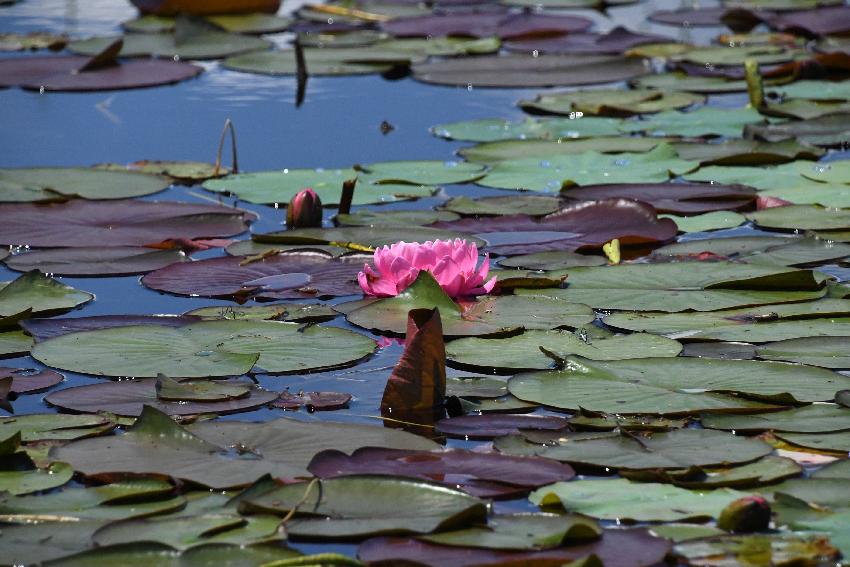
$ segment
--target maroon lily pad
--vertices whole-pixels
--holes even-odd
[[[466,415],[442,420],[436,423],[436,431],[451,437],[470,439],[489,439],[509,435],[519,434],[520,430],[559,430],[567,427],[568,422],[564,417],[543,415],[486,414],[481,415]]]
[[[412,67],[414,78],[426,83],[458,86],[519,88],[558,86],[574,86],[609,83],[632,79],[651,72],[641,58],[605,55],[541,55],[537,57],[517,54],[508,56],[484,56],[447,59],[416,64]]]
[[[636,33],[619,25],[607,34],[591,33],[572,33],[556,37],[532,38],[506,42],[504,46],[510,51],[528,53],[535,52],[557,54],[620,54],[636,46],[651,43],[663,43],[670,42],[669,38],[658,35]]]
[[[178,249],[161,250],[139,247],[81,247],[53,249],[34,250],[24,254],[15,254],[4,262],[10,269],[23,272],[37,269],[42,272],[60,275],[85,276],[115,276],[139,274],[155,270],[177,262],[187,261],[187,256]]]
[[[142,315],[107,315],[75,318],[31,319],[19,323],[21,327],[37,341],[41,341],[58,336],[76,332],[137,325],[149,325],[175,328],[204,321],[204,318],[190,315],[174,316]]]
[[[598,248],[616,238],[624,245],[657,244],[674,238],[678,230],[674,221],[665,218],[659,219],[655,208],[649,204],[626,199],[605,199],[607,200],[581,202],[539,219],[526,215],[516,215],[497,217],[467,218],[454,221],[444,221],[433,224],[432,227],[475,234],[479,237],[494,243],[486,247],[489,252],[504,255],[510,255],[559,250],[575,251],[581,249]],[[529,242],[529,233],[539,232],[542,236]],[[511,233],[518,233],[516,239],[511,239]]]
[[[277,393],[252,387],[247,396],[219,401],[171,401],[160,399],[157,390],[157,379],[152,378],[100,383],[63,389],[48,395],[45,399],[49,404],[68,410],[84,413],[110,412],[117,415],[135,417],[141,415],[143,406],[149,405],[169,415],[226,414],[248,411],[270,403],[277,398]],[[227,381],[223,383],[241,383],[238,381]]]
[[[55,386],[64,380],[64,376],[56,371],[50,370],[41,370],[0,367],[0,378],[11,377],[12,381],[10,392],[17,395],[34,393],[44,391]]]
[[[39,56],[37,57],[19,57],[0,60],[0,87],[20,86],[26,89],[54,91],[96,91],[140,88],[175,83],[194,77],[204,70],[200,67],[186,63],[155,59],[129,62],[95,68],[90,70],[81,70],[92,58],[77,56]]]
[[[341,409],[346,407],[352,398],[351,394],[340,392],[300,392],[296,394],[286,391],[281,393],[278,399],[274,401],[272,405],[286,410],[296,410],[305,405],[309,411],[325,411]]]
[[[799,35],[816,36],[845,34],[850,31],[850,9],[845,5],[808,10],[788,12],[776,14],[757,12],[751,12],[773,29]]]
[[[148,274],[142,278],[142,283],[149,288],[179,295],[213,297],[226,297],[244,300],[250,298],[277,299],[351,295],[361,293],[356,274],[362,269],[364,261],[362,257],[330,258],[326,255],[305,252],[275,254],[243,265],[244,257],[226,257],[174,264]],[[305,274],[310,276],[310,283],[303,287],[278,289],[268,287],[256,282],[264,278],[283,274]]]
[[[605,567],[648,567],[663,563],[665,555],[672,549],[672,543],[668,540],[656,537],[646,528],[605,530],[601,539],[585,544],[540,551],[503,551],[480,548],[445,546],[429,543],[412,538],[384,537],[369,539],[358,547],[358,558],[372,567],[388,567],[392,565],[416,565],[422,567],[441,567],[445,565],[460,567],[512,565],[533,565],[537,567],[558,567],[594,553]]]
[[[514,14],[470,12],[464,13],[437,14],[418,16],[394,18],[382,24],[382,30],[396,37],[434,37],[455,36],[485,38],[495,36],[505,39],[515,39],[580,32],[590,28],[594,22],[584,17],[525,13]]]
[[[737,30],[749,30],[760,22],[760,17],[747,10],[730,10],[724,7],[712,7],[710,8],[678,9],[674,10],[660,10],[652,13],[648,16],[649,20],[657,23],[682,27],[705,27],[729,25]],[[734,20],[730,20],[731,15],[735,16]],[[758,14],[767,14],[765,11]]]
[[[190,238],[232,236],[245,231],[248,223],[256,218],[255,214],[242,210],[223,206],[193,204],[177,202],[159,202],[131,200],[97,201],[73,200],[67,202],[46,204],[18,203],[0,204],[0,244],[9,245],[27,245],[33,247],[98,247],[139,246],[172,238]]]
[[[434,481],[458,488],[475,496],[487,498],[513,498],[522,496],[532,489],[558,481],[568,481],[576,475],[572,468],[556,461],[544,458],[508,457],[498,453],[486,453],[457,449],[433,452],[366,447],[357,450],[350,456],[338,450],[327,450],[316,454],[307,469],[319,478],[330,478],[347,475],[372,474],[412,477]]]
[[[754,207],[757,192],[754,189],[740,185],[722,185],[691,183],[660,183],[658,184],[611,184],[593,185],[566,189],[560,194],[563,199],[578,201],[594,201],[603,199],[620,198],[632,199],[652,204],[658,212],[680,214],[695,214],[723,210],[737,210]]]

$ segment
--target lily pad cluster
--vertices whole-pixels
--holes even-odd
[[[282,161],[266,171],[232,171],[201,162],[148,161],[81,167],[0,168],[0,261],[16,274],[0,287],[0,391],[0,526],[4,558],[15,564],[286,565],[290,564],[551,565],[593,566],[835,564],[850,558],[850,355],[850,163],[846,151],[850,111],[848,9],[834,0],[726,1],[720,6],[647,13],[656,33],[603,26],[575,8],[640,10],[631,0],[357,1],[306,5],[286,16],[265,12],[173,16],[176,7],[138,0],[146,14],[122,23],[122,36],[62,38],[72,55],[22,55],[0,60],[0,84],[39,90],[90,90],[159,84],[194,77],[202,68],[180,60],[222,60],[203,67],[212,73],[296,76],[302,99],[310,76],[377,75],[458,88],[476,98],[483,87],[567,87],[517,95],[516,107],[483,119],[434,118],[430,133],[446,155],[342,164],[331,155],[320,169]],[[428,270],[393,297],[364,296],[358,275],[382,245],[452,239],[476,243],[497,282],[491,293],[451,298]],[[186,308],[133,313],[96,311],[104,285],[126,277],[141,296]],[[407,396],[379,396],[388,380],[396,389],[412,371],[426,375],[420,387],[437,403],[432,421],[408,418]],[[325,206],[321,227],[283,227],[279,208],[311,186]],[[753,500],[769,510],[772,529],[750,533],[727,518]],[[717,41],[689,43],[692,26],[716,26]],[[425,310],[430,333],[412,334],[409,317]],[[302,542],[326,554],[304,558]],[[350,83],[336,77],[325,84],[347,89]]]

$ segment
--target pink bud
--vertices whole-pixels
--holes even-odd
[[[306,188],[296,194],[290,202],[287,208],[287,226],[291,229],[297,228],[320,227],[322,224],[323,215],[322,204],[320,198],[312,188]]]

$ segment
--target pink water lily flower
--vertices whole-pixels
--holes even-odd
[[[381,297],[390,297],[398,295],[414,282],[421,270],[429,271],[447,294],[453,298],[485,294],[492,290],[496,282],[495,277],[484,283],[489,271],[489,259],[486,253],[482,265],[478,268],[478,250],[476,244],[460,239],[430,241],[423,243],[412,243],[400,242],[377,249],[374,254],[375,271],[368,263],[358,275],[360,285],[366,295]]]

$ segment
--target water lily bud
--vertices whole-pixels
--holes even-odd
[[[287,219],[286,221],[288,228],[296,228],[319,227],[322,225],[323,213],[321,200],[312,188],[306,188],[296,194],[290,202],[287,208]]]
[[[760,496],[747,496],[730,503],[721,513],[717,523],[718,527],[724,530],[743,533],[762,531],[769,527],[771,512],[768,502]]]

